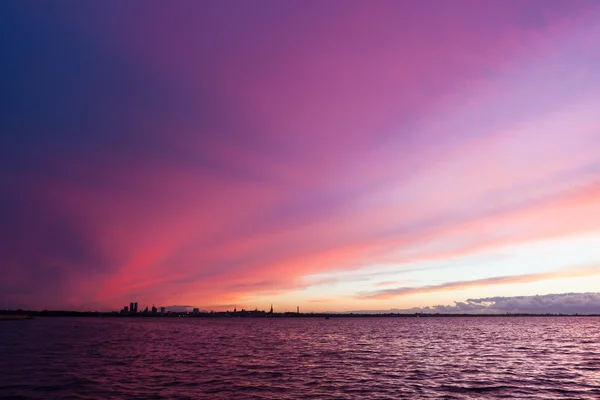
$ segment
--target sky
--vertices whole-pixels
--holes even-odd
[[[600,218],[600,10],[600,2],[579,0],[337,1],[174,1],[8,1],[0,2],[0,270],[0,308],[116,310],[133,301],[146,305],[187,305],[209,310],[269,308],[272,303],[276,311],[421,310],[462,310],[484,306],[532,309],[532,301],[545,310],[575,310],[563,305],[584,299],[584,311],[600,312]]]

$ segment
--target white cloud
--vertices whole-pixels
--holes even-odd
[[[398,313],[406,312],[411,313],[421,312],[426,313],[467,313],[471,314],[482,313],[496,314],[509,313],[527,313],[540,314],[551,313],[556,314],[560,313],[567,314],[600,314],[600,293],[565,293],[563,294],[553,294],[529,296],[495,297],[468,299],[463,302],[457,302],[453,305],[441,305],[419,308],[370,311],[361,311],[365,313],[387,313],[391,312]]]

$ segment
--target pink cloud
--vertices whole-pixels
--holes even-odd
[[[23,288],[33,277],[20,264],[42,264],[68,294],[56,301],[119,305],[134,295],[157,303],[231,304],[259,293],[282,293],[307,286],[303,276],[340,271],[391,260],[432,259],[546,237],[597,229],[598,183],[599,121],[594,112],[600,78],[591,67],[600,36],[592,23],[599,7],[540,7],[528,2],[463,2],[458,5],[413,5],[386,3],[371,8],[354,2],[340,8],[299,9],[295,6],[273,5],[273,15],[258,13],[240,4],[242,11],[171,8],[150,3],[144,13],[130,4],[114,10],[89,4],[54,12],[94,43],[153,77],[147,85],[167,86],[169,96],[148,109],[123,102],[115,119],[129,135],[107,150],[47,152],[41,165],[53,165],[53,173],[27,170],[2,174],[2,182],[14,187],[15,202],[30,199],[34,211],[14,220],[16,245],[2,250],[12,272],[10,280]],[[57,224],[71,243],[79,236],[87,246],[84,256],[67,246],[68,257],[45,246]],[[13,295],[21,301],[35,303],[50,296],[26,292]],[[33,246],[35,258],[10,257],[18,246]],[[128,138],[138,145],[120,154]]]

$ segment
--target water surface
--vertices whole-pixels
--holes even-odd
[[[300,399],[304,398],[339,399],[443,398],[450,399],[511,398],[565,398],[600,399],[600,317],[501,317],[496,318],[371,318],[293,319],[99,318],[45,318],[0,323],[0,397],[42,399],[62,398],[85,399],[125,398],[152,399],[179,398],[202,399]]]

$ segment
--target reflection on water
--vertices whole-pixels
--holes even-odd
[[[29,321],[4,322],[0,326],[0,397],[40,398],[138,398],[142,399],[181,398],[241,399],[322,398],[341,399],[446,398],[600,398],[600,318],[566,317],[539,317],[535,318],[423,318],[393,319],[377,318],[329,319],[152,319],[40,318]]]

